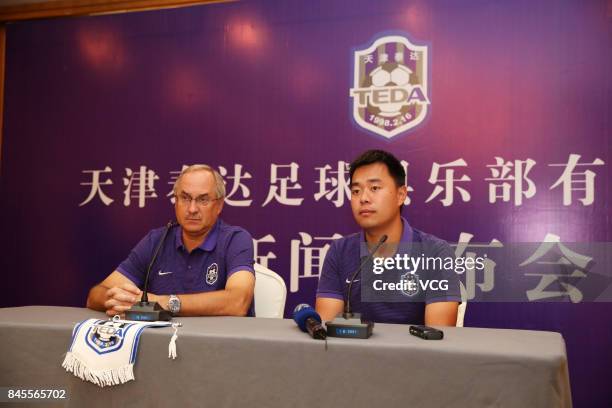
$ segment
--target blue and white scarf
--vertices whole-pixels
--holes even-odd
[[[133,369],[136,358],[140,336],[146,327],[164,327],[171,326],[172,322],[134,322],[115,319],[110,320],[89,319],[75,325],[73,330],[71,344],[62,365],[67,371],[84,380],[89,381],[101,387],[122,384],[135,379]],[[176,338],[176,331],[171,342],[171,348]]]

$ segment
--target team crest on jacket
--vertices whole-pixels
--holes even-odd
[[[205,275],[206,283],[209,285],[213,285],[217,282],[218,278],[218,266],[216,263],[212,263],[207,269],[206,276]]]
[[[425,120],[429,112],[429,54],[427,45],[416,45],[404,36],[392,35],[378,38],[367,48],[354,51],[354,61],[353,86],[350,90],[353,118],[357,125],[388,139],[414,128]]]
[[[99,354],[106,354],[117,350],[122,347],[125,333],[132,324],[109,321],[100,321],[93,326],[85,336],[86,342],[87,345]]]
[[[407,272],[400,276],[401,280],[401,290],[402,294],[406,296],[411,297],[419,293],[419,276],[415,273]]]

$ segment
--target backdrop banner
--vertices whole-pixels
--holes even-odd
[[[7,26],[6,66],[0,188],[2,294],[0,307],[34,304],[84,306],[88,289],[113,271],[148,230],[162,226],[174,217],[171,188],[183,166],[202,162],[218,169],[228,184],[222,219],[245,228],[254,236],[256,261],[282,275],[288,287],[286,317],[298,303],[313,303],[321,267],[332,240],[359,230],[351,215],[347,165],[363,151],[375,148],[393,152],[407,169],[408,196],[402,213],[412,226],[452,242],[458,256],[474,256],[499,247],[531,242],[534,250],[505,268],[504,279],[520,282],[510,304],[488,294],[495,282],[485,268],[462,277],[471,300],[486,299],[468,305],[465,325],[560,331],[567,342],[574,401],[578,406],[604,406],[612,401],[608,372],[612,360],[611,281],[610,252],[588,248],[605,248],[611,240],[610,195],[612,91],[612,17],[609,1],[377,1],[236,1],[174,9],[77,18],[18,22]],[[600,288],[593,297],[580,288]]]

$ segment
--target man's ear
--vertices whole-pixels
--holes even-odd
[[[225,197],[222,198],[217,201],[219,201],[217,213],[217,217],[219,216],[221,212],[224,205],[225,200],[224,199]]]
[[[407,196],[407,187],[406,185],[402,185],[402,186],[398,188],[398,201],[397,205],[399,206],[403,204]]]

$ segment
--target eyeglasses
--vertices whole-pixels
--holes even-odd
[[[189,207],[194,200],[198,207],[205,207],[209,205],[213,201],[221,199],[223,197],[211,198],[205,195],[194,198],[187,194],[183,193],[179,195],[175,195],[175,198],[183,205]]]

